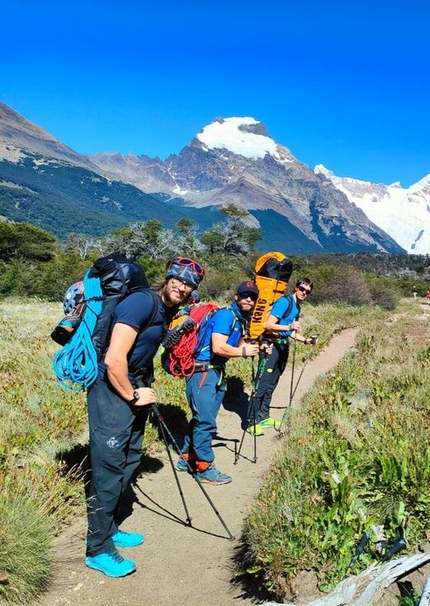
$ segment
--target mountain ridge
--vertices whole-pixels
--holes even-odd
[[[5,217],[26,221],[22,196],[20,202],[21,214],[14,211],[10,217],[15,191],[5,183],[5,174],[12,180],[12,184],[20,186],[19,169],[26,167],[27,186],[34,183],[30,177],[41,171],[41,167],[62,165],[62,186],[69,190],[75,180],[73,173],[79,167],[88,171],[84,181],[99,185],[85,192],[80,181],[73,184],[76,195],[75,203],[69,198],[63,213],[75,215],[75,229],[85,233],[85,221],[76,226],[76,217],[80,207],[99,209],[123,223],[153,218],[174,221],[184,216],[198,218],[205,229],[213,223],[213,210],[233,201],[248,211],[248,222],[260,228],[263,234],[260,247],[289,246],[283,237],[277,237],[277,231],[294,235],[295,245],[304,252],[352,252],[359,249],[374,252],[404,252],[403,248],[367,217],[363,211],[349,201],[347,195],[334,186],[326,176],[317,174],[294,157],[289,150],[269,137],[265,125],[254,118],[219,118],[199,132],[179,154],[172,154],[164,161],[146,156],[140,156],[104,153],[91,156],[81,156],[35,125],[27,121],[5,105],[0,104],[0,196],[7,201]],[[36,200],[28,187],[25,192],[32,202],[26,201],[27,207],[40,205],[43,197]],[[49,182],[39,178],[38,187],[43,189]],[[278,217],[278,230],[274,230],[274,222],[271,213]],[[98,199],[97,205],[91,207],[92,196]],[[55,170],[50,170],[50,178],[55,180]],[[60,233],[58,224],[54,233]],[[99,225],[106,224],[106,217]]]
[[[164,190],[183,197],[193,208],[221,205],[233,200],[253,215],[253,210],[272,210],[286,219],[308,239],[324,249],[328,247],[334,253],[344,248],[351,250],[355,242],[370,250],[400,250],[390,237],[368,220],[363,212],[350,204],[346,196],[294,157],[289,149],[277,143],[268,136],[266,127],[253,117],[217,119],[195,136],[193,140],[176,155],[170,155],[164,163],[165,171],[159,172],[159,162],[156,177],[163,181]],[[150,165],[141,163],[134,165],[142,180],[147,182],[155,175]],[[107,170],[99,158],[93,158],[94,163]],[[339,243],[341,232],[344,242]]]
[[[369,218],[393,237],[409,254],[430,254],[430,175],[426,175],[416,183],[404,189],[398,181],[389,185],[379,184],[363,181],[349,177],[339,177],[322,165],[317,165],[314,170],[318,174],[322,174],[347,196],[351,203],[362,209]]]

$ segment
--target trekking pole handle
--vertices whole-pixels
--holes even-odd
[[[150,385],[146,385],[142,377],[139,376],[135,378],[134,382],[137,388],[142,388],[150,387]],[[158,419],[162,419],[161,413],[160,412],[156,404],[154,403],[149,405]]]
[[[320,334],[321,333],[315,333],[314,335],[311,335],[311,337],[309,337],[311,340],[311,344],[314,345],[315,345]]]

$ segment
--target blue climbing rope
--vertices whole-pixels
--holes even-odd
[[[92,335],[102,308],[103,300],[103,295],[99,278],[89,277],[89,271],[84,278],[84,300],[86,307],[80,324],[68,343],[58,351],[53,360],[53,369],[61,385],[66,388],[75,391],[80,391],[88,388],[95,382],[98,372],[98,365],[97,354],[92,341]]]

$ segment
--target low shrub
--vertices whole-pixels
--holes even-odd
[[[358,571],[381,558],[377,548],[378,533],[391,544],[402,528],[410,551],[426,541],[430,522],[430,498],[427,491],[430,478],[430,452],[427,436],[430,419],[429,398],[430,365],[428,355],[429,328],[418,310],[415,317],[406,314],[406,306],[400,316],[392,317],[370,308],[362,319],[365,328],[360,333],[355,347],[330,375],[323,377],[307,396],[302,408],[290,416],[288,433],[283,442],[281,452],[251,510],[244,532],[245,556],[242,572],[256,578],[279,600],[296,598],[296,578],[300,571],[313,570],[318,577],[320,590],[330,589],[349,572],[355,550],[364,532],[369,532],[371,539],[365,551],[353,567]]]

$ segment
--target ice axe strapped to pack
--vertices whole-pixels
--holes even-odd
[[[293,270],[293,262],[280,252],[268,252],[257,259],[255,266],[255,282],[259,290],[259,296],[250,321],[249,330],[250,339],[256,339],[264,333],[265,323],[270,313],[270,309],[275,301],[284,294]]]

